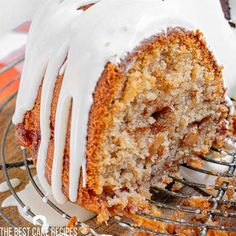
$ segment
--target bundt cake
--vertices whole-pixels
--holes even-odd
[[[41,184],[48,194],[52,193],[59,204],[68,201],[76,202],[83,207],[100,214],[100,219],[106,220],[109,216],[126,212],[134,212],[142,207],[146,200],[151,198],[150,187],[165,184],[168,174],[178,174],[179,163],[187,162],[199,155],[207,153],[214,142],[220,142],[224,137],[230,110],[227,102],[222,73],[231,80],[230,66],[226,65],[224,70],[221,64],[230,50],[227,43],[222,47],[230,30],[220,11],[212,11],[210,18],[208,9],[212,9],[214,1],[206,1],[202,7],[197,0],[99,0],[56,0],[45,2],[34,18],[30,31],[25,60],[13,121],[16,126],[16,136],[22,146],[29,147],[37,167],[37,173]]]

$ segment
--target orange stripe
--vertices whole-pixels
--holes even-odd
[[[11,69],[7,71],[2,74],[0,74],[0,89],[4,87],[8,82],[15,78],[16,78],[16,76],[20,74],[15,68],[11,68]],[[0,68],[1,68],[5,65],[1,64],[0,63]]]
[[[20,76],[18,75],[16,76],[15,76],[11,78],[5,78],[2,82],[1,80],[0,87],[0,97],[1,95],[2,90],[5,90],[7,86],[8,88],[9,84],[10,83],[20,78]]]
[[[19,84],[19,80],[17,80],[14,82],[9,86],[2,92],[0,94],[0,104],[4,102],[5,100],[15,92],[18,90]]]
[[[0,104],[2,103],[10,96],[16,91],[17,91],[19,84],[19,80],[17,80],[13,82],[9,86],[6,85],[10,82],[16,79],[20,74],[15,68],[11,68],[11,69],[7,71],[2,74],[0,74],[0,91],[3,89],[2,93],[1,91],[0,94]],[[2,68],[4,65],[5,64],[0,64],[0,68]],[[7,86],[6,88],[3,87]]]

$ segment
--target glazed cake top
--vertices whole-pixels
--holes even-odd
[[[26,52],[26,57],[17,100],[13,123],[17,124],[23,121],[24,114],[33,108],[39,87],[42,83],[42,89],[40,113],[40,123],[41,141],[38,154],[37,171],[40,182],[48,193],[52,189],[55,199],[61,203],[66,200],[62,191],[62,173],[63,157],[69,110],[72,101],[72,112],[70,154],[69,197],[71,201],[76,201],[81,165],[83,169],[84,185],[86,181],[85,171],[86,161],[85,155],[88,117],[92,101],[92,94],[107,62],[118,64],[143,41],[154,35],[164,32],[171,27],[183,27],[188,30],[200,30],[204,35],[218,62],[224,64],[225,68],[223,72],[227,86],[233,83],[236,73],[234,69],[236,56],[236,49],[234,45],[233,34],[223,15],[219,1],[206,0],[203,4],[199,4],[199,0],[167,0],[163,1],[155,0],[103,0],[99,1],[89,0],[48,0],[39,10],[34,19],[31,27]],[[58,73],[65,74],[60,93],[56,115],[54,154],[52,173],[52,188],[48,185],[45,176],[45,169],[48,144],[50,137],[50,109],[54,86]],[[98,2],[84,12],[79,7]]]

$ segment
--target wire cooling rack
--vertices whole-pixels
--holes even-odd
[[[236,201],[224,198],[229,186],[229,182],[224,180],[222,184],[209,186],[203,183],[199,183],[176,177],[177,176],[168,176],[173,181],[166,188],[156,187],[151,188],[154,197],[148,201],[163,213],[160,217],[137,212],[137,215],[155,222],[161,222],[178,227],[180,232],[183,228],[196,229],[199,236],[205,236],[211,231],[227,232],[236,233]],[[46,204],[53,209],[64,218],[69,221],[72,216],[63,211],[51,202],[44,194],[34,180],[33,175],[29,166],[32,162],[27,155],[27,150],[21,146],[22,161],[8,163],[8,156],[6,152],[9,133],[12,126],[11,117],[10,117],[2,135],[1,152],[1,159],[0,170],[2,170],[6,181],[11,193],[14,197],[20,206],[28,216],[33,217],[36,215],[31,211],[30,207],[25,204],[14,189],[10,182],[9,171],[11,169],[25,166],[28,177],[35,190]],[[222,150],[212,146],[211,152],[231,156],[232,162],[222,161],[205,156],[200,158],[205,162],[216,164],[227,167],[227,171],[223,173],[219,173],[185,164],[183,166],[193,171],[213,176],[225,178],[235,178],[236,160],[236,151],[232,151]],[[152,235],[172,236],[177,234],[159,232],[136,225],[129,221],[115,217],[115,221],[121,226],[132,230],[150,233]],[[211,208],[203,209],[186,206],[182,203],[192,198],[201,196],[210,204]],[[4,67],[0,69],[0,73],[3,73],[24,60],[24,56],[21,56]],[[0,210],[0,216],[9,224],[13,227],[18,227],[9,217]],[[15,97],[16,92],[9,97],[5,103],[0,106],[0,116],[4,109]],[[178,183],[184,186],[185,191],[179,191],[175,192],[171,190],[174,183]],[[172,218],[171,213],[188,214],[184,219]],[[215,190],[215,194],[212,195],[206,194],[205,190],[210,188]],[[85,235],[96,235],[95,231],[91,230]],[[86,226],[78,220],[77,226]],[[230,138],[232,142],[236,142],[236,138]],[[43,224],[39,219],[38,223]],[[199,219],[195,221],[191,219]],[[226,208],[221,206],[227,206]]]

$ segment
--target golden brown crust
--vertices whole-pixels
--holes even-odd
[[[181,40],[189,46],[193,45],[201,50],[205,58],[200,62],[204,66],[215,73],[218,85],[219,91],[216,91],[221,95],[223,100],[225,91],[222,80],[221,69],[217,64],[213,56],[208,50],[200,32],[185,32],[182,28],[168,31],[167,35],[158,35],[144,42],[130,54],[127,57],[120,65],[116,66],[110,63],[107,64],[98,82],[93,95],[93,104],[90,111],[88,126],[87,149],[87,187],[83,188],[80,182],[78,204],[90,210],[96,212],[105,212],[109,215],[106,211],[107,206],[106,199],[106,195],[109,194],[109,189],[100,189],[100,184],[98,179],[99,167],[97,164],[100,160],[97,154],[100,148],[99,144],[102,136],[103,131],[106,127],[109,121],[109,106],[112,102],[118,91],[122,91],[125,78],[124,74],[127,67],[134,57],[138,60],[145,60],[146,55],[151,51],[166,42],[177,42]],[[41,88],[40,86],[34,108],[30,111],[26,113],[24,123],[17,125],[17,137],[20,144],[31,148],[33,158],[37,160],[37,153],[40,141],[40,110]],[[51,109],[51,137],[49,145],[46,166],[46,176],[49,183],[51,182],[51,175],[54,146],[54,137],[55,117],[58,99],[63,78],[63,76],[58,76],[55,87],[54,92]],[[68,196],[69,163],[70,123],[70,116],[69,119],[64,157],[63,174],[63,190],[66,196]],[[117,209],[108,209],[112,212],[119,210],[119,206]]]

